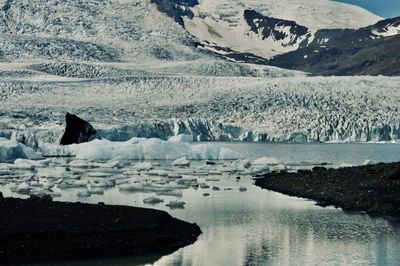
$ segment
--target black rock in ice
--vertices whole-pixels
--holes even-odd
[[[61,139],[60,144],[63,145],[77,144],[91,141],[95,139],[101,139],[96,129],[94,129],[92,125],[88,122],[84,120],[73,114],[67,113],[66,116],[66,126],[64,134]]]

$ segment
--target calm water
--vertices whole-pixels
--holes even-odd
[[[375,218],[357,213],[347,214],[333,207],[323,208],[315,206],[314,202],[260,189],[254,186],[251,177],[242,177],[238,183],[235,175],[225,174],[221,176],[196,177],[212,186],[218,186],[222,190],[203,189],[195,190],[191,188],[183,191],[182,200],[186,201],[185,209],[171,210],[162,204],[151,207],[168,211],[173,216],[199,225],[203,232],[198,241],[192,245],[181,249],[156,261],[154,265],[369,265],[400,265],[400,222],[393,219]],[[400,145],[392,144],[323,144],[303,144],[299,145],[285,144],[254,144],[224,143],[222,145],[241,152],[250,158],[258,158],[262,156],[273,157],[292,167],[309,167],[314,163],[329,163],[336,167],[342,163],[360,164],[368,159],[375,162],[385,162],[400,161]],[[60,200],[91,202],[103,201],[109,204],[119,204],[143,207],[149,207],[141,202],[152,193],[122,193],[113,188],[106,191],[104,196],[94,195],[85,200],[79,199],[71,192],[64,194]],[[141,260],[137,258],[127,259],[106,260],[102,264],[125,265],[133,265],[140,264]],[[74,263],[80,265],[99,264],[99,261]],[[247,187],[247,192],[238,192],[241,186]],[[7,194],[12,195],[5,186],[1,190]],[[205,181],[206,178],[216,178],[220,181]],[[210,193],[209,197],[202,196],[205,192]],[[201,165],[205,162],[196,162],[195,165]],[[168,168],[169,162],[161,167]],[[165,200],[173,198],[165,196]],[[229,187],[233,190],[223,190]]]

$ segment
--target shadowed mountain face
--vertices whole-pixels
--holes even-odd
[[[183,16],[184,17],[194,18],[193,17],[194,15],[190,8],[195,6],[199,4],[197,0],[151,0],[151,4],[152,3],[156,4],[159,11],[166,14],[171,17],[177,22],[181,25],[184,26]]]
[[[277,56],[269,61],[269,64],[289,69],[294,69],[308,72],[313,75],[400,75],[400,56],[399,52],[400,42],[400,35],[398,34],[400,22],[400,18],[394,18],[381,21],[371,26],[355,30],[345,29],[321,30],[316,32],[313,40],[310,44],[302,44],[298,50]]]
[[[255,11],[251,10],[244,10],[244,17],[251,30],[259,36],[264,40],[268,38],[272,38],[276,41],[282,42],[282,46],[291,46],[299,42],[303,38],[310,36],[308,28],[303,26],[299,25],[294,21],[285,20],[264,16]]]

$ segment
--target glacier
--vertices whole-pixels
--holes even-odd
[[[30,1],[1,1],[0,40],[0,136],[23,144],[35,150],[62,152],[63,148],[57,145],[63,132],[65,112],[75,113],[94,125],[104,139],[112,141],[127,141],[135,137],[167,139],[182,134],[194,136],[194,141],[304,142],[397,142],[400,138],[399,77],[309,77],[306,73],[267,66],[232,62],[218,58],[214,53],[194,46],[200,39],[188,33],[190,16],[184,18],[185,28],[166,15],[157,10],[157,6],[149,1],[100,1],[42,0]],[[381,19],[355,7],[321,0],[313,14],[315,20],[307,20],[306,10],[314,1],[296,1],[295,6],[286,2],[267,1],[268,5],[263,6],[259,0],[253,0],[246,7],[264,14],[295,21],[310,28],[341,27],[356,28]],[[224,25],[232,25],[241,29],[243,21],[234,19],[245,9],[238,1],[199,1],[210,19]],[[197,5],[190,4],[193,14],[192,22],[200,17],[201,11]],[[339,6],[344,12],[338,17],[332,10]],[[47,9],[46,16],[40,11]],[[225,19],[218,17],[226,13]],[[279,8],[286,4],[288,9]]]

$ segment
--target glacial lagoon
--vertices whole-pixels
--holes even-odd
[[[393,265],[400,265],[400,220],[388,217],[373,217],[360,213],[345,213],[340,209],[329,207],[324,208],[315,206],[315,202],[304,199],[287,196],[259,188],[253,185],[253,176],[225,170],[230,162],[217,161],[215,165],[206,165],[206,161],[191,161],[190,167],[178,168],[171,165],[173,161],[152,161],[154,171],[150,174],[143,172],[135,178],[147,178],[161,185],[165,172],[182,174],[183,179],[196,179],[200,187],[190,186],[173,195],[157,195],[157,192],[143,190],[125,191],[118,189],[118,185],[96,189],[104,192],[86,197],[82,197],[83,187],[74,187],[54,190],[61,195],[54,200],[92,203],[103,202],[107,204],[125,205],[161,209],[180,219],[198,224],[203,232],[197,242],[174,253],[157,260],[153,265]],[[322,164],[328,167],[338,167],[342,165],[359,165],[367,162],[391,162],[400,160],[400,145],[396,144],[281,144],[217,143],[240,153],[246,158],[253,160],[262,157],[274,158],[276,165],[271,165],[272,169],[291,169],[310,168]],[[142,264],[148,258],[117,258],[103,261],[91,261],[61,262],[57,265],[133,265]],[[39,175],[51,177],[54,171],[54,180],[66,170],[73,170],[66,167],[73,158],[57,158],[49,167],[37,169]],[[101,169],[82,169],[82,177],[79,181],[95,177],[101,180]],[[0,189],[4,196],[27,197],[12,191],[13,183],[3,183]],[[157,204],[145,204],[143,200],[153,196],[165,201]],[[185,202],[184,208],[172,208],[166,205],[171,201]],[[135,166],[138,162],[128,162]],[[27,173],[31,170],[20,170]],[[131,164],[124,167],[129,168]]]

